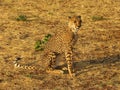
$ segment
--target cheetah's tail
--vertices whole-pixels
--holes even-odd
[[[14,63],[14,67],[17,68],[30,69],[35,69],[35,67],[33,66],[26,65],[22,65],[18,63],[18,60],[14,60],[13,63]]]

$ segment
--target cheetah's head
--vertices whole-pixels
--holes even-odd
[[[69,17],[68,25],[69,27],[72,31],[72,32],[77,33],[77,32],[81,26],[82,20],[81,21],[81,16],[72,16],[74,17]]]

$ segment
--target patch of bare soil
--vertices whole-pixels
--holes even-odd
[[[20,0],[0,0],[0,90],[59,90],[120,90],[120,1],[118,0]],[[67,73],[61,74],[49,74],[45,72],[42,67],[44,67],[44,63],[40,61],[41,59],[40,55],[42,54],[41,51],[35,52],[35,42],[42,39],[45,35],[49,33],[53,34],[59,30],[63,30],[63,26],[65,26],[67,21],[67,17],[74,15],[81,15],[83,21],[81,29],[78,33],[78,40],[74,48],[74,59],[75,63],[74,64],[76,71],[76,77],[72,80]],[[37,60],[39,61],[35,63],[36,67],[40,67],[40,70],[35,70],[31,71],[18,69],[14,69],[13,62],[17,57],[21,58],[20,63],[24,64],[34,62]],[[65,64],[64,56],[60,56],[60,57],[56,59],[63,61],[59,63]]]

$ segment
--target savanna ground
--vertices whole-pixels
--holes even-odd
[[[120,90],[120,0],[0,0],[0,90]],[[17,57],[21,58],[20,62],[27,63],[32,62],[36,60],[40,60],[41,51],[35,51],[35,42],[42,39],[46,34],[50,33],[54,33],[60,30],[62,30],[62,26],[65,26],[67,21],[67,17],[74,15],[81,15],[83,21],[82,26],[78,34],[78,40],[74,48],[74,57],[76,73],[76,78],[70,79],[68,74],[49,74],[43,71],[35,71],[33,72],[25,70],[21,70],[15,69],[13,65],[13,61]],[[26,16],[21,19],[20,16]],[[57,59],[63,59],[62,56]],[[38,64],[44,65],[44,63],[40,63]],[[36,61],[36,67],[38,63]],[[20,18],[21,20],[17,20]]]

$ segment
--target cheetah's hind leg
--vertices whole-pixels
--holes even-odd
[[[64,71],[55,69],[56,65],[56,61],[57,53],[53,52],[50,52],[48,56],[49,58],[49,62],[48,67],[46,71],[49,73],[56,74],[63,74],[63,72]]]

